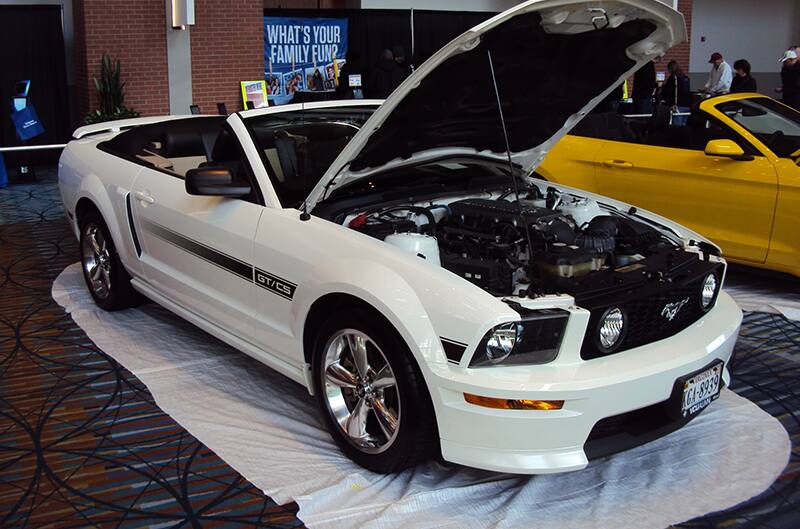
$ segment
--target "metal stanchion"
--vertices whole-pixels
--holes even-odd
[[[9,147],[0,147],[0,153],[9,152],[21,152],[41,150],[54,150],[66,148],[66,144],[48,144],[46,145],[32,145]]]
[[[674,117],[679,117],[690,116],[691,114],[687,112],[674,112],[670,110],[670,125],[672,125]],[[651,118],[653,114],[624,114],[623,117],[628,118],[640,119],[643,118]]]
[[[13,153],[18,152],[27,153],[32,151],[53,150],[59,150],[64,148],[67,144],[49,144],[45,145],[28,145],[9,147],[0,147],[0,164],[4,163],[2,154],[9,152]],[[27,178],[20,177],[19,173],[15,182],[24,182],[33,176],[33,167],[29,164],[25,164],[29,172]],[[8,182],[7,176],[6,174],[5,184],[12,183],[16,183],[14,182]],[[5,187],[1,182],[0,187]]]

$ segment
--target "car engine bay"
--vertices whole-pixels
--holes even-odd
[[[496,296],[534,297],[551,294],[570,294],[577,297],[594,296],[610,289],[616,290],[646,281],[663,281],[669,273],[699,259],[702,252],[684,249],[679,241],[645,221],[635,218],[635,209],[625,212],[599,204],[595,200],[562,192],[551,186],[532,185],[520,190],[519,199],[510,191],[377,206],[340,215],[337,222],[437,264]]]

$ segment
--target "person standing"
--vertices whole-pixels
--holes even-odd
[[[718,52],[714,52],[710,58],[709,63],[713,65],[708,80],[704,86],[703,92],[713,96],[729,93],[733,77],[732,68],[728,63],[724,61],[722,54]]]
[[[653,96],[657,86],[655,65],[653,61],[650,61],[637,71],[634,76],[634,80],[632,97],[636,114],[653,114]]]
[[[353,75],[361,76],[362,70],[360,60],[360,54],[355,50],[348,50],[345,57],[344,65],[339,69],[338,84],[336,84],[336,95],[338,99],[354,99],[359,90],[368,91],[370,87],[364,86],[359,87],[355,86],[350,86],[350,76]]]
[[[690,80],[678,62],[672,59],[668,64],[667,68],[669,75],[662,89],[662,98],[668,107],[691,107],[691,95]]]
[[[392,83],[393,87],[392,91],[398,87],[406,78],[410,76],[412,72],[411,68],[406,59],[405,51],[402,46],[394,46],[391,51],[394,57],[395,67],[392,74]]]
[[[782,93],[782,99],[783,103],[800,111],[800,62],[798,62],[798,53],[791,49],[786,51],[780,60],[783,64],[781,75],[782,86],[776,89],[777,92]]]
[[[757,85],[756,81],[751,74],[751,65],[746,59],[740,59],[735,61],[733,67],[735,74],[732,81],[730,93],[757,92]]]
[[[385,99],[394,90],[393,79],[396,65],[392,51],[388,49],[384,49],[377,63],[374,65],[368,86],[368,91],[369,97],[379,99]]]
[[[661,95],[663,101],[673,113],[688,113],[692,103],[690,80],[677,61],[672,60],[668,63],[667,68],[669,75],[662,88]],[[673,124],[678,125],[685,125],[687,120],[687,116],[677,116],[673,118]]]

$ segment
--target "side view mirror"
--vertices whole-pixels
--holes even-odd
[[[206,196],[237,197],[245,196],[251,194],[251,186],[243,182],[234,182],[233,174],[229,168],[225,167],[201,167],[187,171],[185,179],[185,185],[187,193],[191,195]]]
[[[730,158],[731,159],[739,161],[751,161],[755,158],[749,155],[745,155],[743,149],[737,144],[731,140],[726,139],[710,140],[705,147],[705,154],[709,156]]]

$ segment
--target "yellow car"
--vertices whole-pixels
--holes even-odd
[[[653,117],[645,120],[624,117],[613,113],[595,113],[587,116],[571,134],[565,137],[550,151],[537,171],[539,177],[612,197],[658,213],[691,228],[716,242],[731,261],[800,275],[800,113],[766,96],[750,93],[725,95],[705,100],[693,109],[685,125],[671,124],[669,113],[664,109],[657,110]]]

